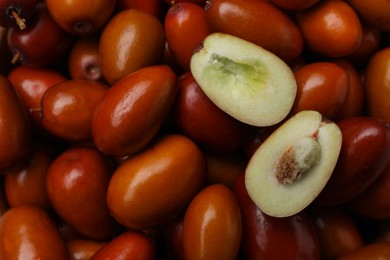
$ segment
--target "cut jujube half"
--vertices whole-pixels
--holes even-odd
[[[245,174],[245,183],[249,196],[264,213],[274,217],[285,217],[293,215],[303,210],[317,197],[328,181],[334,169],[340,153],[342,141],[342,135],[338,125],[324,118],[319,112],[306,110],[298,113],[291,117],[269,136],[259,147],[252,156],[248,163]]]
[[[255,44],[232,35],[217,32],[209,35],[205,38],[201,45],[194,53],[191,58],[190,67],[192,74],[199,85],[212,102],[225,112],[235,118],[245,123],[256,126],[266,126],[273,125],[283,120],[288,114],[294,102],[296,95],[297,88],[295,79],[293,73],[287,64],[274,54]]]

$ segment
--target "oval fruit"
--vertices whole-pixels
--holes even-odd
[[[107,157],[95,148],[78,146],[68,148],[55,158],[48,169],[46,186],[50,201],[55,211],[64,221],[70,225],[80,234],[87,238],[99,240],[109,239],[115,234],[117,226],[110,214],[107,207],[106,196],[107,189],[113,170],[112,164]]]
[[[0,259],[47,259],[68,260],[69,258],[68,252],[64,242],[58,231],[54,221],[42,208],[35,206],[30,206],[24,205],[11,208],[2,215],[0,219]]]
[[[94,142],[99,149],[107,154],[119,157],[128,156],[137,152],[144,148],[152,139],[159,130],[173,103],[177,92],[177,79],[176,75],[171,68],[165,65],[149,66],[132,73],[119,81],[108,90],[106,94],[97,107],[92,120],[92,133]]]
[[[0,129],[0,171],[10,169],[19,166],[27,161],[31,153],[31,143],[32,139],[30,123],[28,117],[20,100],[15,90],[8,79],[2,75],[0,75],[0,116],[1,120]]]
[[[214,184],[206,187],[197,194],[190,203],[185,213],[182,228],[183,249],[184,259],[191,260],[221,259],[228,260],[233,260],[237,258],[241,241],[242,231],[242,222],[240,209],[236,198],[233,192],[228,188],[222,184]]]
[[[46,90],[41,99],[41,114],[43,127],[54,135],[64,140],[71,141],[88,141],[92,139],[91,121],[97,106],[107,92],[108,88],[106,84],[97,81],[87,80],[78,80],[68,80],[55,85]]]
[[[328,182],[317,198],[316,202],[322,204],[334,205],[346,202],[356,196],[369,186],[380,174],[390,159],[390,127],[385,124],[381,121],[370,117],[355,117],[342,120],[337,123],[342,133],[342,145],[339,157],[335,168]]]
[[[164,52],[165,42],[164,28],[160,20],[153,15],[144,11],[137,9],[127,9],[115,14],[104,28],[100,36],[99,51],[102,72],[104,77],[111,85],[128,74],[146,66],[155,65],[161,60]]]
[[[206,16],[213,31],[231,34],[251,42],[260,46],[275,54],[280,58],[287,62],[295,59],[301,54],[303,47],[303,41],[302,34],[293,20],[283,11],[267,1],[251,0],[242,1],[240,0],[211,0],[206,6]]]
[[[204,156],[198,147],[187,137],[180,135],[168,135],[156,141],[156,143],[140,153],[129,158],[123,162],[116,170],[110,181],[107,193],[107,199],[110,212],[117,221],[128,228],[142,229],[151,228],[168,222],[182,213],[191,200],[201,188],[204,182],[206,174],[206,164]]]
[[[381,119],[390,124],[390,115],[388,112],[390,108],[390,103],[388,102],[390,97],[390,47],[385,47],[374,54],[369,60],[369,62],[366,68],[364,85],[366,92],[366,98],[369,112],[370,116]]]

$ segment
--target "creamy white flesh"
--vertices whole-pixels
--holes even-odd
[[[296,95],[296,82],[293,73],[287,64],[275,55],[257,45],[231,35],[219,33],[214,33],[205,38],[202,48],[194,53],[191,59],[190,67],[193,75],[197,82],[209,99],[221,109],[236,119],[248,124],[256,126],[267,126],[275,124],[284,119],[288,114],[294,102]]]
[[[318,195],[324,187],[329,179],[337,162],[341,147],[342,138],[340,128],[334,123],[326,123],[322,122],[322,117],[320,113],[313,111],[304,111],[297,114],[288,120],[271,135],[258,149],[253,155],[248,164],[245,175],[245,184],[249,195],[258,207],[265,213],[271,216],[278,217],[285,217],[293,215],[299,212],[308,206]],[[300,178],[289,183],[281,183],[277,177],[277,171],[281,156],[290,148],[297,144],[299,141],[312,136],[318,142],[320,149],[320,153],[317,162],[312,164],[311,168],[304,172]],[[317,149],[315,145],[309,144],[307,149]]]

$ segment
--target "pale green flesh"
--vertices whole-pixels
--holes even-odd
[[[275,124],[284,119],[288,114],[294,102],[296,94],[296,82],[292,71],[285,63],[273,54],[258,46],[251,43],[230,35],[218,33],[207,36],[203,43],[203,47],[193,54],[190,65],[191,71],[195,79],[203,91],[213,103],[225,112],[238,120],[251,125],[258,126],[267,126]]]

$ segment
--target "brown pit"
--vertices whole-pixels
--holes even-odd
[[[296,143],[292,146],[287,149],[282,155],[276,167],[276,177],[279,182],[283,184],[291,184],[300,179],[301,179],[304,174],[314,167],[320,158],[321,148],[316,138],[311,137],[313,136],[309,136],[301,139]]]

